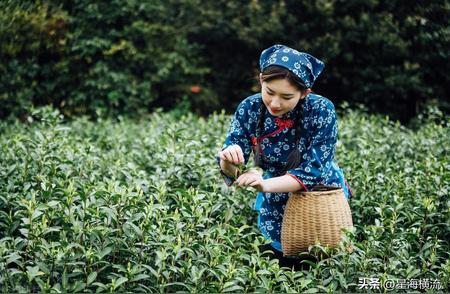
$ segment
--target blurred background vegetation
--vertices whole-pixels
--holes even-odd
[[[450,0],[423,1],[341,0],[228,1],[172,0],[75,0],[35,1],[1,0],[0,8],[0,118],[4,119],[10,116],[23,117],[31,107],[51,104],[69,117],[81,114],[114,116],[119,114],[138,115],[152,111],[156,108],[185,110],[205,115],[222,108],[231,112],[242,99],[258,90],[256,79],[260,51],[276,43],[281,43],[312,54],[326,62],[326,69],[315,85],[314,91],[329,98],[336,104],[346,101],[351,105],[364,104],[370,111],[388,114],[391,118],[406,122],[420,112],[427,105],[436,105],[448,113],[450,109],[449,88]]]

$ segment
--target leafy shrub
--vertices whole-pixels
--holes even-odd
[[[255,197],[254,190],[229,188],[222,182],[214,158],[223,140],[231,118],[223,113],[213,115],[206,119],[189,114],[176,116],[158,111],[137,121],[122,117],[91,122],[84,116],[68,122],[52,108],[34,109],[25,123],[0,123],[0,280],[1,292],[30,292],[45,291],[68,292],[82,291],[211,292],[243,291],[248,292],[359,291],[356,284],[361,276],[388,279],[438,279],[445,292],[449,290],[450,266],[449,260],[450,210],[448,199],[450,177],[448,145],[450,121],[444,117],[439,124],[424,118],[419,129],[412,131],[386,118],[348,109],[340,114],[340,131],[336,159],[342,167],[355,193],[350,203],[356,230],[348,233],[344,246],[352,243],[354,252],[341,251],[329,257],[310,263],[310,268],[294,272],[260,256],[257,246],[264,241],[256,227],[256,214],[251,208]],[[317,255],[327,250],[319,246],[313,246],[310,253]]]

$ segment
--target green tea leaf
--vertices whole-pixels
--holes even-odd
[[[87,285],[89,285],[95,281],[97,277],[97,272],[91,272],[88,276],[87,281]]]

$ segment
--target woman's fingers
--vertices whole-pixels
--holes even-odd
[[[245,162],[242,149],[241,149],[239,145],[237,149],[238,155],[239,164],[243,164]]]
[[[220,159],[224,161],[228,161],[227,156],[226,158],[226,153],[224,151],[220,151],[219,154]]]
[[[243,153],[241,147],[238,145],[234,145],[231,147],[233,147],[230,152],[232,153],[233,157],[233,163],[235,164],[239,164],[244,162],[243,157]]]
[[[238,145],[232,145],[220,152],[219,157],[223,160],[228,161],[232,163],[237,165],[241,163],[244,163],[244,158],[242,150],[240,146]]]
[[[220,152],[220,155],[219,155],[222,160],[227,161],[233,163],[233,157],[230,149],[228,148]]]
[[[259,179],[255,179],[255,180],[249,183],[248,186],[254,187],[252,186],[254,186],[262,184],[261,183]]]
[[[236,181],[236,183],[237,185],[242,187],[247,186],[251,186],[252,183],[253,185],[255,181],[258,181],[258,176],[257,178],[254,174],[248,173],[241,175]]]
[[[241,146],[237,145],[234,145],[237,147],[235,147],[237,158],[237,162],[238,160],[237,164],[245,163],[244,162],[244,152],[243,154]]]
[[[238,163],[239,165],[239,153],[236,147],[234,149],[233,147],[231,151],[230,149],[230,153],[232,154],[233,163],[237,165]]]
[[[244,186],[245,180],[246,182],[247,174],[242,174],[241,177],[240,175],[236,181],[236,185],[240,186],[240,187]]]

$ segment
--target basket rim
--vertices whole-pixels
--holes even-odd
[[[291,196],[326,196],[344,193],[343,187],[338,189],[322,191],[305,191],[293,192],[292,191]]]

